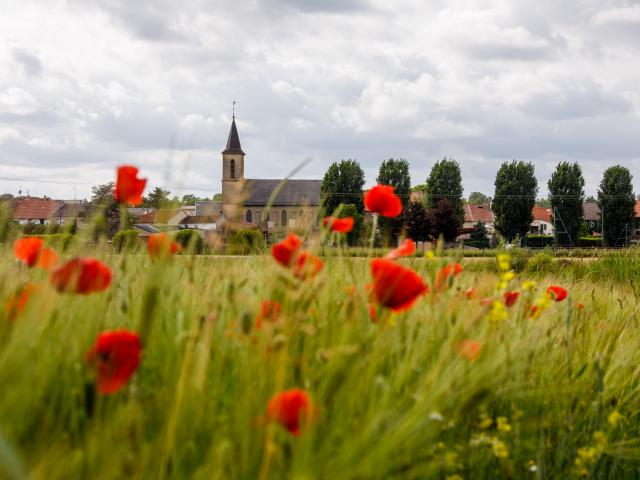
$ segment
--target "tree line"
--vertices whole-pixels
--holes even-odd
[[[403,233],[417,241],[433,240],[443,236],[446,242],[457,238],[464,220],[464,205],[461,170],[458,161],[445,158],[434,164],[425,182],[412,188],[407,160],[391,158],[382,162],[375,182],[394,186],[403,203],[403,215],[394,219],[381,218],[379,222],[380,243],[391,244]],[[494,228],[508,242],[522,242],[526,237],[533,219],[532,212],[539,190],[533,163],[514,160],[502,164],[497,172],[494,184],[494,196],[490,198],[478,192],[473,192],[468,199],[471,204],[490,203],[495,219]],[[556,244],[562,246],[576,246],[581,235],[585,235],[585,228],[583,204],[585,199],[583,171],[578,163],[559,162],[547,184],[549,194],[543,205],[551,210]],[[626,245],[634,226],[636,197],[633,190],[631,173],[627,168],[617,165],[605,169],[596,200],[599,208],[598,227],[607,246]],[[356,160],[346,159],[331,165],[325,173],[321,187],[321,202],[324,215],[353,216],[356,221],[354,230],[347,240],[354,245],[367,227],[364,221],[363,189],[365,182],[364,172]],[[411,201],[411,192],[421,192],[422,200]],[[484,231],[483,227],[478,225],[477,230]]]

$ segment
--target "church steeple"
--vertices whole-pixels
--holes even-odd
[[[231,126],[225,150],[221,154],[240,154],[244,155],[240,142],[238,133],[235,121],[235,115],[234,115]]]

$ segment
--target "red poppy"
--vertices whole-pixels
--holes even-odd
[[[272,246],[272,254],[276,261],[285,267],[289,267],[302,244],[302,239],[295,234],[291,234],[282,241]]]
[[[181,250],[182,246],[178,243],[172,240],[170,236],[163,232],[159,233],[156,233],[149,236],[147,244],[149,256],[153,259],[158,259],[167,258]]]
[[[86,362],[97,370],[97,380],[98,392],[102,394],[111,394],[116,392],[124,386],[137,369],[140,363],[141,349],[141,342],[137,333],[125,330],[103,332],[99,334],[93,346],[86,354]]]
[[[395,311],[400,311],[408,308],[416,301],[419,296],[428,292],[428,287],[417,273],[411,269],[402,266],[388,259],[375,259],[371,261],[371,268],[373,280],[373,295],[379,303]]]
[[[555,301],[558,302],[562,301],[566,299],[568,294],[567,290],[560,286],[552,285],[547,288],[546,292],[549,297],[550,298]]]
[[[511,307],[515,304],[519,297],[520,293],[519,291],[507,291],[505,292],[504,293],[504,302],[507,307]]]
[[[96,259],[90,258],[75,258],[56,269],[51,273],[50,280],[53,286],[60,292],[86,294],[101,291],[109,287],[112,277],[112,273],[109,267]]]
[[[467,299],[472,299],[476,297],[476,289],[473,287],[471,287],[465,291],[465,295]]]
[[[374,323],[378,323],[379,319],[376,305],[372,304],[368,304],[368,309],[370,321]]]
[[[5,315],[10,320],[15,321],[25,309],[30,297],[36,289],[35,285],[31,283],[26,283],[16,291],[14,295],[10,297],[5,305]]]
[[[402,257],[406,257],[414,255],[415,251],[415,242],[410,239],[406,239],[400,246],[392,250],[386,254],[384,258],[391,259],[391,260]]]
[[[480,353],[481,345],[478,341],[473,340],[469,339],[464,339],[458,347],[459,354],[463,357],[467,358],[471,362],[475,361],[478,357]]]
[[[14,252],[16,257],[21,261],[30,267],[39,267],[45,269],[51,269],[58,261],[58,256],[55,250],[45,246],[43,239],[38,237],[26,237],[17,240],[14,244]]]
[[[576,306],[577,309],[579,310],[583,310],[585,307],[586,306],[582,303],[578,303]]]
[[[116,201],[121,204],[136,206],[142,204],[142,194],[146,185],[147,180],[145,179],[137,178],[138,168],[128,165],[118,166],[116,184],[114,190],[114,196]]]
[[[261,303],[259,312],[256,316],[255,323],[255,328],[259,330],[262,326],[262,323],[265,321],[272,323],[276,321],[280,313],[281,309],[281,305],[279,302],[271,300],[263,300]]]
[[[296,257],[293,269],[293,273],[296,278],[303,280],[316,275],[323,269],[324,263],[320,258],[307,251],[301,251]]]
[[[463,270],[462,266],[456,262],[447,265],[438,270],[435,277],[434,286],[435,290],[438,291],[442,289],[443,287],[447,287],[450,280],[460,274]]]
[[[351,232],[354,224],[354,220],[353,217],[336,218],[329,216],[323,219],[323,227],[329,227],[331,231],[339,233],[347,233]]]
[[[38,237],[27,237],[16,240],[13,247],[16,258],[18,259],[30,267],[35,266],[41,251],[44,246],[44,240]]]
[[[315,415],[315,407],[308,393],[301,389],[295,388],[289,390],[277,393],[270,400],[267,407],[267,420],[274,422],[279,423],[293,435],[298,436],[306,425],[308,425]]]
[[[46,247],[41,249],[36,265],[36,266],[41,268],[45,270],[49,270],[57,265],[59,261],[59,256],[54,249]]]
[[[402,203],[399,197],[394,192],[394,187],[391,186],[378,184],[372,188],[365,194],[364,199],[365,206],[368,211],[374,212],[386,217],[396,217],[402,213]]]

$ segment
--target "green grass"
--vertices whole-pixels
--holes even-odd
[[[47,287],[45,273],[20,267],[7,249],[0,259],[1,298],[6,299],[24,280],[41,281],[46,285],[16,322],[0,322],[0,477],[47,479],[176,478],[385,478],[570,478],[585,475],[594,478],[636,478],[640,460],[639,411],[640,338],[638,300],[626,281],[634,276],[625,257],[613,257],[579,275],[569,266],[522,273],[512,286],[533,275],[538,282],[538,292],[523,295],[504,321],[492,322],[479,300],[467,300],[463,292],[474,285],[480,298],[494,294],[498,275],[469,261],[452,290],[426,296],[405,313],[387,316],[378,324],[370,322],[365,285],[371,280],[366,259],[328,258],[323,272],[316,278],[300,284],[268,256],[240,258],[179,256],[166,263],[151,263],[145,255],[114,255],[110,249],[87,252],[103,259],[114,270],[114,282],[107,292],[85,296],[61,295]],[[123,327],[138,330],[147,321],[151,326],[139,370],[126,387],[113,396],[94,397],[93,375],[82,360],[99,331]],[[264,410],[273,393],[293,387],[305,388],[320,410],[316,422],[301,437],[292,437],[279,426],[264,424]],[[560,283],[570,290],[570,300],[550,306],[538,319],[528,319],[528,305],[550,283]],[[252,328],[261,299],[282,301],[282,317],[274,330]],[[480,357],[472,363],[458,354],[458,344],[467,337],[482,344]],[[431,282],[438,262],[421,259],[403,260]],[[353,284],[358,288],[355,297],[346,292]],[[585,304],[584,310],[575,309],[577,301]]]

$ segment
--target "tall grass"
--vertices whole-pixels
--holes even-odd
[[[6,251],[0,259],[0,294],[4,300],[25,280],[42,281],[42,288],[15,323],[5,319],[0,323],[0,477],[47,479],[176,478],[570,478],[635,478],[640,458],[638,381],[640,372],[638,302],[626,286],[595,275],[586,282],[538,273],[539,291],[558,281],[570,290],[570,300],[554,304],[537,319],[528,319],[528,305],[539,293],[524,293],[505,319],[492,322],[480,299],[494,294],[498,275],[490,272],[466,272],[457,277],[457,285],[445,293],[430,293],[406,313],[383,316],[378,324],[370,321],[366,285],[370,280],[368,262],[340,257],[328,258],[323,272],[314,279],[299,283],[268,256],[238,258],[179,256],[166,263],[152,263],[145,255],[115,255],[109,249],[86,252],[101,257],[114,270],[114,281],[108,292],[84,296],[60,295],[47,286],[45,273],[20,267]],[[146,332],[141,367],[125,389],[112,396],[95,395],[92,375],[82,358],[100,331],[122,327]],[[265,423],[265,406],[274,393],[292,387],[307,389],[318,407],[318,417],[303,435],[295,438],[279,426]],[[283,303],[280,322],[256,331],[253,321],[263,298]],[[468,338],[481,342],[480,356],[473,362],[458,354],[459,343]],[[432,280],[438,260],[412,259],[402,261]],[[474,285],[478,298],[469,301],[463,293]]]

